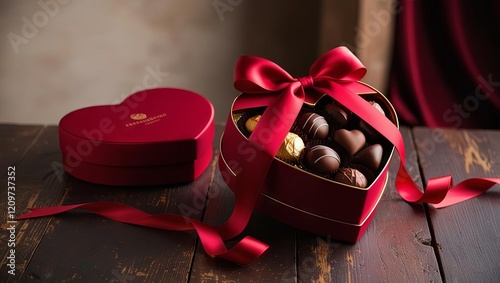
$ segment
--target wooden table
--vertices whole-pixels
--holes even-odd
[[[8,166],[16,166],[15,194],[16,216],[27,212],[27,208],[106,200],[126,203],[152,214],[170,212],[186,214],[212,224],[222,223],[231,212],[233,195],[223,182],[217,169],[217,158],[196,182],[181,186],[133,187],[111,187],[91,184],[72,178],[61,169],[57,126],[23,125],[5,125],[0,125],[1,231],[0,282],[283,282],[500,282],[500,193],[498,186],[479,197],[454,206],[438,210],[426,205],[409,204],[402,200],[393,187],[397,163],[392,163],[389,186],[384,195],[373,222],[357,244],[347,244],[294,229],[255,211],[244,234],[253,236],[269,244],[270,248],[262,258],[250,265],[242,266],[211,258],[204,253],[194,232],[163,231],[119,223],[88,213],[75,211],[56,216],[15,222],[15,276],[8,274],[7,258],[11,252],[8,243],[10,235],[7,213],[7,178]],[[427,128],[403,128],[408,158],[407,168],[418,182],[436,176],[451,174],[457,182],[469,177],[494,177],[500,174],[500,131],[474,130],[434,130]],[[219,135],[224,127],[218,124],[217,128]]]

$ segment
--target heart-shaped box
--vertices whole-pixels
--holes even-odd
[[[121,104],[88,107],[73,111],[62,118],[59,124],[59,135],[63,166],[70,175],[89,182],[110,185],[134,186],[179,183],[192,181],[201,175],[209,164],[213,156],[214,118],[214,110],[211,102],[199,94],[186,90],[171,88],[158,88],[141,91],[128,96]]]
[[[298,228],[321,235],[328,235],[335,239],[355,243],[362,235],[373,218],[378,204],[387,184],[388,174],[388,166],[394,150],[394,146],[388,142],[380,141],[384,146],[384,153],[381,166],[373,177],[369,186],[365,188],[361,188],[344,184],[322,177],[279,159],[275,158],[266,176],[256,208],[279,221]],[[228,186],[237,194],[235,180],[241,158],[245,158],[245,154],[238,145],[244,143],[247,139],[242,128],[240,120],[247,113],[255,113],[261,111],[247,106],[268,103],[247,103],[258,98],[243,93],[234,100],[220,145],[219,166],[222,175]],[[398,127],[398,122],[395,110],[385,96],[375,89],[363,83],[359,82],[352,90],[368,101],[375,101],[382,106],[388,119]],[[321,96],[313,95],[305,99],[304,107],[313,108],[331,98],[325,95]],[[378,137],[369,137],[374,140]]]

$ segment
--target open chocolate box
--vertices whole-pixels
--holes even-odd
[[[291,130],[304,140],[305,148],[293,163],[276,155],[266,177],[256,208],[262,212],[286,224],[320,235],[328,235],[335,239],[355,243],[369,226],[386,186],[388,177],[388,166],[394,150],[393,145],[363,122],[359,117],[345,109],[350,115],[347,124],[339,125],[325,109],[329,105],[335,104],[342,107],[329,96],[317,93],[313,90],[308,90],[306,100]],[[264,112],[266,108],[255,103],[246,103],[252,99],[249,95],[242,93],[234,101],[220,145],[219,167],[228,186],[237,194],[235,184],[238,160],[244,157],[237,145],[248,138],[250,134],[245,125],[247,120]],[[362,131],[366,141],[358,153],[372,145],[379,144],[383,149],[379,167],[374,170],[359,162],[343,149],[343,145],[339,144],[332,135],[341,129]],[[338,171],[326,175],[311,169],[305,161],[305,153],[313,146],[318,144],[325,145],[337,151],[341,160]],[[320,140],[308,137],[297,123],[302,115],[310,112],[315,113],[325,118],[329,125],[328,137]],[[363,83],[359,83],[354,92],[371,103],[376,103],[391,122],[398,126],[398,122],[395,110],[385,96],[375,89]],[[367,180],[366,188],[334,181],[335,177],[342,168],[354,168],[363,174]]]

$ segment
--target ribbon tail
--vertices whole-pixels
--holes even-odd
[[[302,106],[305,96],[302,89],[297,89],[296,85],[289,85],[267,108],[259,123],[250,137],[248,142],[255,150],[255,157],[250,160],[242,160],[242,171],[237,177],[238,192],[235,196],[235,204],[232,214],[224,224],[218,227],[214,227],[180,215],[170,214],[151,215],[124,204],[111,202],[98,202],[43,208],[35,208],[25,215],[18,217],[19,220],[53,215],[79,208],[119,222],[160,229],[180,231],[195,230],[200,237],[200,241],[206,252],[211,256],[229,260],[241,264],[247,264],[258,258],[267,250],[269,246],[251,237],[245,237],[228,251],[223,240],[232,238],[240,234],[248,223],[260,193],[260,189],[266,177],[267,173],[282,142],[285,138]],[[272,136],[266,136],[265,133],[272,134]]]
[[[247,237],[238,242],[234,247],[228,250],[225,245],[221,237],[214,228],[199,221],[175,214],[164,214],[152,215],[124,204],[113,202],[93,202],[80,204],[55,207],[39,208],[34,208],[28,213],[16,218],[18,220],[55,215],[75,209],[82,209],[95,214],[120,222],[140,226],[166,230],[184,231],[195,230],[199,236],[201,243],[208,255],[232,261],[238,264],[249,264],[258,258],[268,249],[268,245],[250,237]]]
[[[242,265],[249,264],[262,255],[270,246],[250,236],[246,236],[232,248],[224,254],[219,255],[219,257]]]
[[[375,129],[394,145],[400,157],[400,163],[398,173],[396,177],[396,189],[403,199],[408,202],[427,203],[434,204],[435,208],[440,208],[452,205],[475,197],[483,193],[496,184],[500,184],[500,178],[475,178],[466,180],[453,187],[452,176],[446,176],[429,179],[423,191],[421,191],[408,174],[405,167],[405,155],[404,142],[400,131],[391,121],[384,117],[379,112],[360,96],[345,88],[333,82],[328,81],[324,81],[317,89],[324,92],[332,97],[340,103],[348,108]]]
[[[493,186],[500,183],[500,178],[472,178],[463,181],[451,188],[443,201],[433,206],[437,208],[442,208],[448,206],[467,200],[473,198],[482,194],[488,190]]]
[[[398,173],[395,180],[396,189],[400,195],[404,200],[408,202],[425,203],[431,203],[436,204],[442,201],[445,197],[449,188],[451,187],[452,181],[451,176],[447,176],[438,178],[433,178],[429,180],[426,189],[423,193],[409,175],[404,165],[404,162],[400,162],[399,167]]]
[[[37,218],[41,217],[50,216],[66,212],[67,211],[79,208],[86,205],[88,203],[82,203],[84,204],[69,205],[53,207],[37,208],[29,208],[30,212],[27,213],[16,218],[16,220],[23,220],[33,218]]]
[[[465,201],[478,196],[484,193],[496,184],[500,184],[500,178],[475,178],[467,179],[454,186],[452,178],[450,175],[432,178],[429,179],[423,191],[423,193],[408,174],[405,167],[405,152],[403,139],[399,130],[387,119],[378,119],[370,121],[372,126],[381,133],[394,145],[400,156],[400,164],[396,180],[396,188],[401,197],[408,202],[427,203],[433,204],[437,208],[442,208]]]
[[[240,234],[246,226],[251,216],[256,203],[260,194],[261,189],[274,158],[287,134],[292,126],[294,121],[302,106],[305,96],[302,90],[297,90],[290,84],[283,92],[272,101],[263,114],[259,122],[248,140],[248,144],[253,150],[255,154],[252,158],[240,160],[240,172],[236,177],[236,188],[234,209],[228,220],[222,225],[217,228],[223,239],[230,239]]]
[[[213,227],[193,219],[191,222],[198,234],[202,245],[208,255],[224,259],[240,264],[249,264],[262,255],[269,247],[268,245],[254,238],[248,236],[244,238],[229,250],[225,246],[221,237],[217,230]]]
[[[500,178],[475,178],[467,179],[454,186],[451,175],[432,178],[430,177],[423,192],[417,186],[406,171],[404,157],[404,146],[403,139],[399,131],[395,129],[393,136],[389,141],[394,144],[400,156],[400,163],[398,173],[396,177],[396,188],[401,197],[407,202],[426,203],[433,204],[435,208],[441,208],[456,204],[470,199],[479,196],[496,184],[500,184]]]

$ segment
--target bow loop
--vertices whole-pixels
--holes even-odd
[[[234,78],[234,85],[237,90],[248,93],[261,93],[282,91],[291,86],[294,92],[299,90],[301,84],[303,88],[313,88],[316,82],[327,81],[335,82],[356,81],[360,80],[366,73],[366,69],[350,50],[345,47],[338,47],[326,53],[318,58],[310,68],[309,75],[299,78],[295,78],[275,63],[264,58],[253,56],[241,56],[236,63]]]
[[[318,58],[311,67],[309,72],[315,79],[327,79],[335,81],[358,81],[365,75],[367,71],[365,67],[361,62],[350,50],[345,47],[341,46],[327,52]]]
[[[238,90],[243,92],[254,93],[272,92],[284,89],[291,83],[296,81],[291,75],[275,63],[266,59],[254,56],[241,56],[238,60],[236,64],[234,76],[234,87]]]

